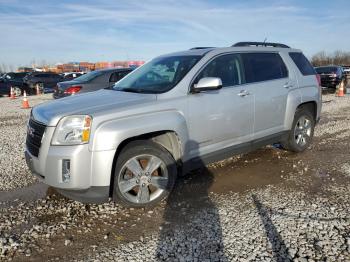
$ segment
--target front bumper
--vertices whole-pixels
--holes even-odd
[[[56,188],[57,191],[62,195],[70,199],[72,199],[83,203],[96,204],[104,203],[108,201],[109,199],[110,186],[106,186],[104,187],[90,187],[89,189],[83,190],[70,190],[60,189]]]
[[[109,190],[106,190],[110,185],[113,162],[115,151],[113,150],[94,152],[90,151],[88,144],[73,146],[51,146],[51,140],[55,127],[46,127],[38,157],[33,156],[26,148],[25,153],[27,164],[32,173],[46,184],[62,191],[62,194],[77,200],[82,201],[84,194],[88,199],[82,202],[94,202],[89,200],[94,198],[98,201],[101,199],[108,199],[109,194]],[[64,171],[63,164],[64,160],[70,160],[70,180],[64,180],[63,175]]]

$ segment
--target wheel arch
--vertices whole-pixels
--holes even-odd
[[[117,148],[114,155],[112,167],[110,177],[110,187],[109,194],[111,198],[113,193],[114,176],[116,163],[119,156],[122,151],[130,142],[142,140],[150,140],[158,144],[164,148],[172,155],[176,162],[178,166],[182,166],[182,155],[183,153],[181,140],[176,132],[172,130],[163,130],[159,131],[156,131],[143,134],[127,138],[120,143]]]
[[[299,105],[296,110],[305,109],[309,111],[310,111],[313,116],[315,121],[316,121],[317,115],[317,103],[314,101],[307,101],[309,102],[305,102]]]

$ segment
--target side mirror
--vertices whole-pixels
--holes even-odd
[[[194,85],[192,90],[195,92],[207,91],[212,90],[217,90],[222,88],[222,82],[220,78],[214,77],[206,77],[201,79],[200,79],[198,83]]]

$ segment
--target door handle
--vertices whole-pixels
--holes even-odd
[[[241,97],[244,97],[250,95],[251,93],[246,90],[241,90],[237,95]]]
[[[294,86],[292,85],[294,84],[288,83],[286,83],[282,86],[287,89],[288,89]]]

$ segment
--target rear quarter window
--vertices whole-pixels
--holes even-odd
[[[257,82],[266,81],[284,78],[288,77],[288,72],[287,68],[282,59],[278,53],[244,53],[242,55],[245,71],[246,83],[250,83]]]
[[[314,75],[316,74],[315,70],[311,64],[308,60],[302,53],[298,52],[290,52],[289,55],[302,74],[303,75],[305,76],[310,75]]]

